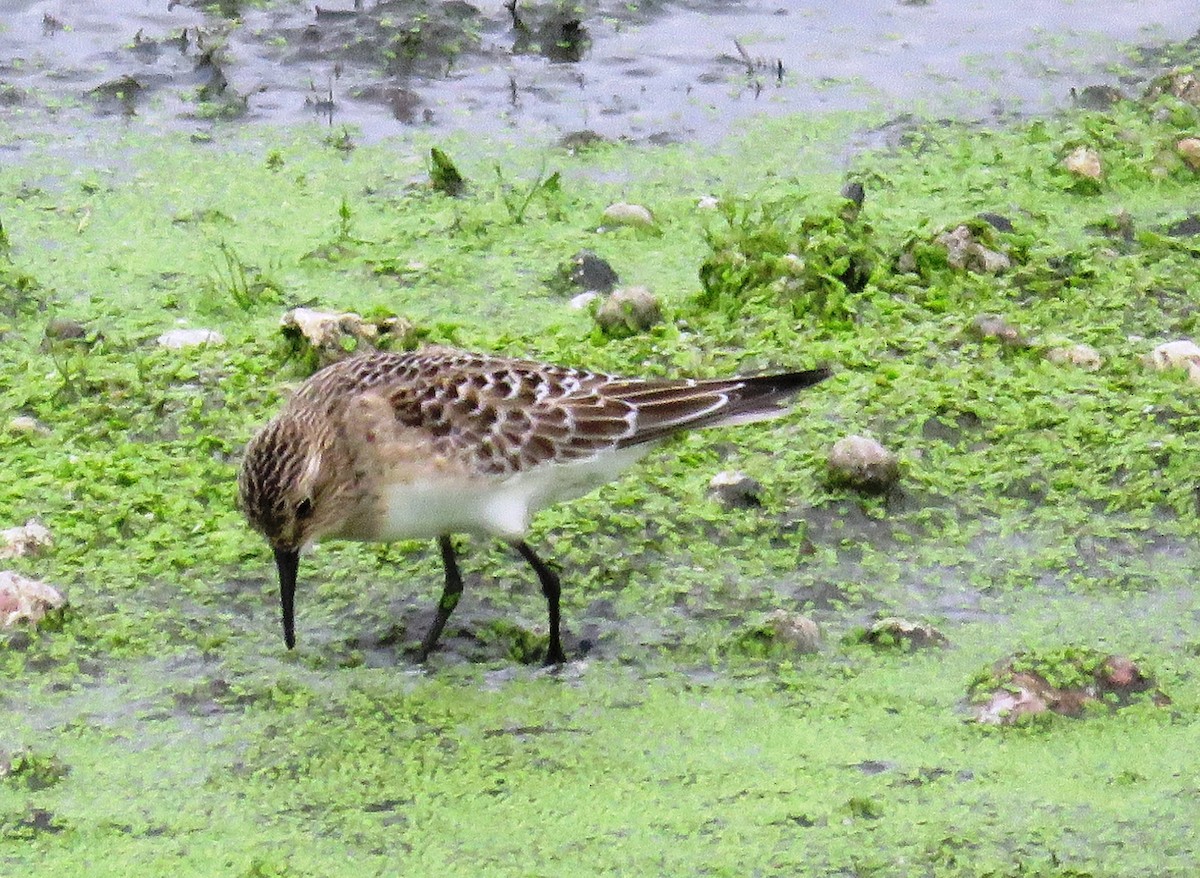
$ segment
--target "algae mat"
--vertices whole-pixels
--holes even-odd
[[[1156,344],[1194,333],[1197,244],[1185,234],[1196,181],[1172,145],[1198,123],[1194,108],[1171,97],[999,131],[915,126],[897,132],[895,149],[831,166],[847,139],[879,119],[771,122],[715,151],[605,146],[581,155],[482,150],[463,140],[442,143],[470,184],[458,199],[428,188],[427,142],[354,148],[353,139],[246,135],[220,145],[162,138],[46,144],[39,160],[2,167],[0,507],[6,526],[40,516],[56,541],[44,556],[11,560],[13,568],[64,587],[74,607],[60,626],[5,639],[0,841],[3,871],[61,875],[621,874],[1181,876],[1195,874],[1197,703],[1195,444],[1197,389],[1182,370],[1157,371],[1143,361]],[[233,508],[239,448],[305,368],[276,332],[280,313],[298,304],[410,318],[423,339],[616,371],[702,375],[831,361],[840,371],[781,422],[682,438],[600,492],[542,515],[535,538],[563,567],[570,664],[556,676],[535,669],[545,607],[517,562],[495,546],[469,544],[466,596],[430,669],[415,670],[403,648],[421,632],[440,584],[436,553],[424,545],[322,547],[307,563],[296,654],[281,649],[270,557]],[[1018,651],[1056,655],[1075,646],[1135,656],[1173,701],[989,729],[968,722],[967,688],[996,660]],[[561,290],[558,267],[585,246],[660,297],[668,320],[646,333],[611,340]],[[827,482],[824,455],[837,437],[871,432],[901,456],[899,490],[868,498]],[[923,652],[876,650],[854,635],[871,618],[893,612],[936,622],[953,647]],[[933,241],[962,223],[1012,262],[997,275],[955,268]],[[770,612],[807,612],[826,632],[820,652],[801,656],[771,633]],[[741,469],[764,485],[757,507],[728,510],[706,492],[720,469]],[[618,200],[650,206],[655,226],[598,231],[604,207]],[[154,340],[179,324],[220,331],[226,342],[173,352]],[[1080,144],[1100,151],[1105,178],[1081,182],[1060,164]],[[1046,356],[1071,344],[1090,344],[1102,363],[1094,372]],[[868,192],[855,217],[837,194],[848,175]],[[35,418],[41,430],[13,430],[15,416]]]

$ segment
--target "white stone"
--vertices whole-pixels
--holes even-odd
[[[618,202],[607,207],[602,214],[602,221],[611,225],[649,228],[655,226],[655,220],[651,210],[641,205],[622,202]]]
[[[45,583],[25,577],[11,571],[0,571],[0,627],[10,627],[18,622],[25,621],[35,623],[45,616],[48,611],[63,606],[66,600],[57,590]]]
[[[884,491],[899,478],[899,458],[875,439],[860,435],[851,435],[835,442],[829,454],[828,465],[836,479],[859,489],[874,491]]]
[[[35,418],[28,416],[16,416],[9,421],[9,429],[14,432],[23,433],[32,433],[40,435],[50,435],[50,430],[42,423]]]
[[[1017,686],[1014,691],[1003,690],[994,693],[987,703],[977,706],[974,712],[975,721],[982,724],[995,725],[1012,725],[1022,716],[1041,713],[1047,711],[1047,705],[1039,694],[1029,689]]]
[[[712,477],[709,484],[709,491],[727,506],[738,507],[751,507],[760,505],[761,501],[762,487],[760,483],[743,472],[726,470],[719,472]]]
[[[1047,359],[1056,364],[1076,366],[1087,371],[1097,371],[1103,364],[1103,360],[1097,349],[1083,343],[1051,349],[1046,355]]]
[[[581,293],[570,299],[568,304],[571,309],[576,310],[585,310],[591,303],[601,297],[598,292],[589,290]]]
[[[1063,161],[1064,167],[1071,173],[1079,177],[1098,181],[1103,175],[1101,159],[1098,151],[1086,146],[1079,146],[1068,155]]]
[[[0,532],[0,558],[10,558],[30,556],[38,553],[53,544],[50,531],[37,519],[30,519],[25,525],[6,529]]]
[[[1183,339],[1161,344],[1154,349],[1150,356],[1150,361],[1153,366],[1160,370],[1175,368],[1186,369],[1189,380],[1193,383],[1200,384],[1200,346],[1188,339]]]
[[[157,342],[160,346],[170,349],[180,349],[202,345],[219,345],[225,342],[224,336],[214,330],[202,329],[187,329],[181,328],[168,331],[158,337]]]
[[[950,267],[977,273],[998,274],[1011,268],[1011,260],[1006,254],[989,249],[980,243],[966,225],[960,225],[952,230],[943,232],[936,237],[935,241],[947,249],[947,261]]]
[[[1151,358],[1155,367],[1161,370],[1177,367],[1187,367],[1194,364],[1200,363],[1200,347],[1189,338],[1159,344],[1151,353]]]

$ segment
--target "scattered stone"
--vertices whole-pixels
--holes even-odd
[[[573,255],[562,272],[569,284],[585,291],[597,291],[603,293],[610,293],[619,281],[618,275],[608,262],[591,250],[584,249]]]
[[[1011,233],[1015,231],[1015,227],[1011,219],[1002,215],[992,212],[982,212],[977,214],[977,218],[986,222],[993,228],[998,231],[1006,233]]]
[[[843,185],[839,192],[843,201],[838,210],[839,218],[846,223],[857,223],[865,200],[865,189],[862,183],[858,181],[849,181]]]
[[[1200,138],[1192,137],[1180,139],[1176,144],[1176,150],[1185,163],[1193,170],[1200,170]]]
[[[858,181],[849,181],[843,185],[840,191],[840,196],[851,202],[856,210],[862,207],[865,201],[865,189],[862,183]]]
[[[177,328],[161,334],[156,341],[159,346],[174,350],[197,346],[220,345],[225,342],[225,337],[220,333],[214,330],[190,328]]]
[[[589,290],[575,296],[569,300],[568,305],[572,310],[584,310],[588,308],[593,301],[601,298],[601,294],[593,290]]]
[[[1104,707],[1114,710],[1130,705],[1141,697],[1160,707],[1171,704],[1171,699],[1127,657],[1101,654],[1090,650],[1075,650],[1050,660],[1039,660],[1020,654],[997,663],[986,677],[972,685],[970,696],[975,705],[973,720],[984,724],[1013,725],[1025,717],[1050,712],[1069,717],[1079,717],[1089,710]]]
[[[42,582],[25,577],[11,571],[0,571],[0,628],[11,627],[20,622],[26,622],[37,625],[49,612],[65,607],[66,602],[63,596],[54,588]]]
[[[22,812],[13,812],[4,825],[5,838],[11,838],[34,839],[43,834],[57,834],[67,831],[70,827],[61,817],[54,812],[43,808],[31,807]]]
[[[1043,687],[1048,685],[1043,679],[1040,684],[1036,680],[1023,676],[1010,678],[1009,687],[996,691],[988,701],[976,708],[973,717],[980,724],[1003,725],[1015,725],[1022,717],[1044,713],[1048,708],[1048,703],[1042,692]]]
[[[388,108],[394,118],[406,124],[427,123],[433,121],[434,116],[432,108],[422,106],[421,95],[410,89],[388,84],[369,84],[348,90],[353,99],[373,102]],[[319,107],[308,97],[305,104],[319,110]]]
[[[565,134],[558,140],[558,146],[573,154],[609,143],[609,139],[589,128]]]
[[[873,438],[860,435],[852,435],[836,441],[828,455],[828,464],[830,477],[834,484],[845,485],[860,491],[875,493],[885,492],[894,485],[900,474],[898,457]]]
[[[304,308],[295,308],[285,313],[281,319],[281,332],[292,341],[308,345],[317,355],[319,362],[323,365],[341,360],[356,354],[377,350],[382,337],[386,336],[405,346],[416,341],[416,328],[411,322],[401,317],[387,316],[375,319],[367,319],[354,312],[333,313]]]
[[[1013,347],[1028,347],[1029,343],[1019,331],[1005,320],[1002,316],[993,314],[983,314],[975,317],[969,327],[970,331],[980,339],[998,342],[1003,345]]]
[[[112,80],[102,83],[89,91],[88,96],[96,100],[103,113],[108,114],[121,112],[130,114],[137,100],[146,89],[135,77],[124,75]]]
[[[50,531],[38,520],[34,518],[27,521],[25,525],[6,529],[0,532],[0,559],[6,559],[31,556],[39,554],[45,549],[51,547],[53,543]]]
[[[1191,382],[1200,384],[1200,347],[1190,339],[1183,339],[1160,344],[1152,351],[1149,358],[1150,364],[1160,371],[1175,368],[1181,368],[1185,369]]]
[[[1097,371],[1103,364],[1102,358],[1097,350],[1089,345],[1083,344],[1077,344],[1068,346],[1053,348],[1046,353],[1046,357],[1050,362],[1060,365],[1069,365],[1078,367],[1090,372]]]
[[[800,654],[811,654],[819,651],[821,640],[820,628],[815,621],[805,615],[782,609],[773,610],[766,618],[766,623],[771,631],[776,642],[783,644]]]
[[[1146,93],[1147,98],[1153,100],[1165,94],[1170,94],[1196,107],[1200,107],[1200,79],[1193,73],[1182,70],[1173,70],[1155,79],[1151,84]]]
[[[45,425],[34,417],[28,416],[16,416],[10,420],[8,426],[10,431],[18,433],[34,434],[44,436],[51,435],[51,430]]]
[[[1170,225],[1166,230],[1167,235],[1173,237],[1194,237],[1200,234],[1200,217],[1195,214],[1190,214],[1182,220],[1181,220]]]
[[[614,337],[626,337],[647,330],[663,320],[661,306],[657,298],[646,287],[636,286],[619,289],[606,298],[596,312],[595,319],[602,330],[607,334]]]
[[[949,645],[949,640],[938,629],[927,623],[914,622],[898,617],[887,617],[876,621],[867,630],[863,636],[863,641],[879,647],[898,648],[908,651],[932,647],[944,647]]]
[[[62,318],[54,318],[47,322],[44,334],[47,339],[58,341],[80,341],[87,338],[87,330],[82,324],[76,321]]]
[[[1114,87],[1106,85],[1090,85],[1077,92],[1072,88],[1071,94],[1076,106],[1084,109],[1099,110],[1106,110],[1125,99],[1125,95],[1119,90]]]
[[[722,471],[713,476],[709,484],[709,491],[727,508],[752,508],[761,506],[762,485],[756,480],[742,472],[732,471]]]
[[[1066,156],[1062,164],[1066,170],[1077,177],[1099,182],[1103,175],[1103,170],[1100,155],[1096,150],[1086,146],[1079,146]]]
[[[1012,268],[1012,261],[1006,254],[990,249],[982,244],[967,225],[963,224],[950,231],[940,233],[934,241],[945,248],[947,253],[947,263],[953,268],[970,272],[996,275]]]
[[[718,209],[720,202],[716,196],[706,195],[700,198],[697,203],[697,210],[710,212]]]
[[[628,226],[640,228],[655,228],[656,224],[653,214],[649,209],[641,205],[622,202],[618,202],[607,207],[602,214],[602,223],[613,226]]]

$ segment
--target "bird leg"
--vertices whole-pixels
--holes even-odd
[[[544,562],[533,551],[524,541],[515,541],[511,544],[533,568],[539,579],[542,591],[547,601],[549,618],[549,642],[545,665],[560,664],[566,662],[560,637],[560,605],[561,583],[558,575]]]
[[[445,574],[445,582],[443,591],[438,603],[437,613],[433,623],[421,644],[418,654],[418,661],[424,663],[435,646],[451,614],[456,607],[463,591],[463,584],[450,535],[443,535],[438,538]]]

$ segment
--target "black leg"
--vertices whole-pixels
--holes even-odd
[[[463,584],[450,535],[443,535],[438,538],[445,574],[445,582],[443,592],[439,601],[435,620],[422,642],[418,655],[418,660],[423,663],[435,646],[451,614],[456,607],[463,591]]]
[[[549,644],[545,663],[548,665],[565,663],[565,657],[560,638],[560,604],[561,584],[558,575],[536,555],[532,549],[523,541],[515,541],[512,545],[533,568],[539,579],[542,591],[547,601],[549,618]]]

